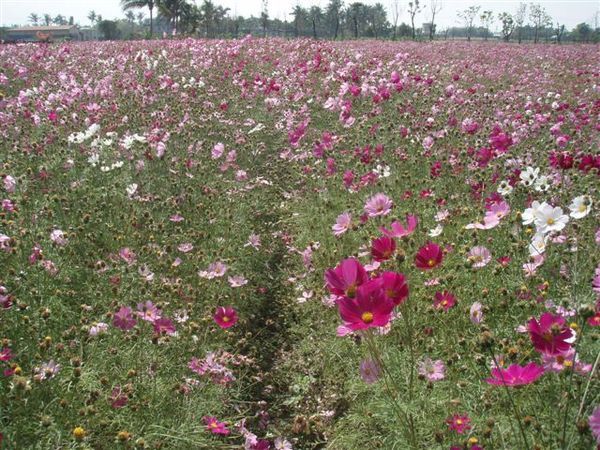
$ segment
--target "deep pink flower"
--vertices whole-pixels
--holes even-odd
[[[413,215],[407,215],[407,227],[405,228],[401,222],[397,221],[392,222],[391,227],[390,225],[391,230],[388,230],[383,227],[379,228],[382,233],[386,236],[394,238],[400,238],[411,235],[415,230],[418,224],[418,220],[417,216]]]
[[[379,278],[383,292],[386,298],[392,301],[397,306],[403,303],[408,298],[409,292],[409,288],[404,275],[400,273],[392,272],[384,272]]]
[[[128,396],[125,394],[120,386],[116,386],[111,393],[110,399],[111,407],[117,409],[124,407],[128,402]]]
[[[379,262],[384,261],[392,257],[396,249],[396,243],[394,239],[386,236],[373,240],[371,244],[371,254],[374,260]]]
[[[553,355],[564,353],[571,348],[571,344],[567,341],[573,336],[573,332],[569,327],[565,325],[565,319],[561,316],[546,312],[540,317],[539,322],[533,317],[529,322],[528,329],[532,343],[537,351],[544,354]]]
[[[231,307],[218,307],[213,317],[215,321],[221,328],[225,329],[230,327],[234,325],[238,320],[238,316],[236,310]]]
[[[466,431],[471,429],[470,424],[471,420],[467,415],[463,415],[455,414],[446,420],[446,422],[450,430],[452,430],[459,434],[463,434]]]
[[[345,322],[344,327],[353,331],[363,329],[374,327],[382,327],[389,323],[392,311],[394,307],[394,303],[385,296],[382,289],[379,280],[372,280],[358,287],[356,298],[352,298],[344,297],[337,302],[338,307],[341,318]]]
[[[136,324],[136,320],[132,313],[132,309],[126,306],[122,306],[117,313],[114,314],[113,321],[114,326],[123,330],[128,330],[133,328]]]
[[[8,361],[12,359],[13,357],[13,355],[10,348],[6,347],[5,347],[1,349],[0,350],[0,361]]]
[[[517,364],[513,364],[506,369],[498,368],[491,369],[492,378],[487,378],[485,381],[489,384],[495,385],[518,386],[530,384],[534,382],[541,377],[544,372],[544,368],[532,362],[525,366],[521,366]]]
[[[600,406],[596,406],[588,420],[589,426],[591,430],[592,434],[595,438],[598,445],[600,445]]]
[[[417,268],[424,270],[430,270],[440,265],[443,259],[443,253],[440,247],[436,244],[432,242],[428,242],[427,244],[419,249],[415,257],[415,264]]]
[[[437,309],[443,309],[446,313],[450,309],[456,305],[456,300],[455,296],[447,291],[439,292],[439,291],[435,293],[434,306]]]
[[[204,416],[202,419],[206,426],[206,430],[213,434],[226,435],[230,435],[230,430],[227,428],[225,423],[218,421],[215,417],[209,416]]]
[[[352,298],[355,297],[357,288],[368,280],[368,275],[364,268],[359,261],[353,258],[343,260],[335,269],[328,269],[325,273],[325,280],[330,292],[340,296],[344,296]]]
[[[176,331],[176,329],[173,323],[170,319],[166,318],[159,318],[153,322],[154,332],[159,335],[161,334],[174,335]]]

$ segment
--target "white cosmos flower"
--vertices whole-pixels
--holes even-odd
[[[138,184],[134,183],[132,183],[126,187],[126,191],[129,197],[132,197],[136,192],[138,188]]]
[[[546,248],[547,243],[549,238],[548,236],[541,233],[536,233],[533,237],[531,242],[528,247],[530,255],[535,257],[544,253]]]
[[[591,210],[592,204],[593,203],[591,197],[587,195],[575,197],[569,207],[570,211],[570,216],[575,219],[579,219],[584,217],[588,215]]]
[[[443,230],[443,226],[440,224],[438,224],[435,228],[431,229],[428,234],[431,237],[435,237],[439,236],[442,232]]]
[[[534,187],[536,191],[540,192],[544,192],[548,190],[551,186],[551,181],[548,176],[544,175],[539,177],[538,177],[535,182],[535,186]]]
[[[527,208],[522,214],[522,221],[523,225],[528,225],[534,222],[539,212],[544,205],[548,205],[545,202],[541,204],[537,201],[533,201],[530,208]]]
[[[539,174],[540,170],[539,168],[535,168],[535,169],[530,166],[528,166],[525,170],[520,173],[521,183],[523,185],[527,187],[531,186],[535,181],[537,178]]]
[[[513,188],[508,181],[509,180],[504,180],[500,182],[500,183],[497,190],[498,193],[504,196],[508,195],[513,192]]]
[[[564,229],[569,220],[568,216],[564,214],[562,208],[544,204],[540,209],[536,215],[535,222],[538,232],[547,233],[554,231],[560,231]]]

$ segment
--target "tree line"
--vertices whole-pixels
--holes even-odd
[[[216,4],[211,0],[204,0],[199,5],[188,0],[120,0],[126,18],[119,20],[105,20],[92,10],[88,15],[91,26],[96,28],[105,39],[152,37],[158,34],[172,34],[196,36],[211,38],[238,37],[249,33],[263,36],[310,37],[317,39],[402,39],[425,40],[466,38],[470,39],[501,39],[507,42],[513,41],[554,42],[570,41],[585,42],[600,42],[599,12],[594,16],[594,24],[581,23],[571,30],[552,18],[539,3],[520,3],[513,12],[505,11],[497,14],[480,6],[472,6],[456,13],[461,26],[439,28],[436,21],[442,8],[441,0],[430,0],[426,3],[422,0],[391,0],[387,8],[380,2],[370,5],[360,2],[344,4],[343,0],[330,0],[325,7],[296,5],[290,12],[290,21],[269,17],[267,0],[262,0],[262,9],[258,16],[244,17],[233,14],[230,9]],[[42,16],[32,13],[29,18],[32,24],[73,24],[72,16],[68,22],[61,14],[53,18],[46,14]]]

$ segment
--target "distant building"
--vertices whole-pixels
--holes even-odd
[[[49,42],[75,40],[83,40],[83,36],[80,32],[77,26],[71,25],[65,26],[40,26],[20,27],[7,30],[5,36],[6,41],[11,42]]]
[[[433,24],[431,23],[423,23],[422,26],[422,34],[425,36],[429,36],[430,34],[431,28],[432,30]],[[434,32],[435,32],[435,28],[434,27]]]

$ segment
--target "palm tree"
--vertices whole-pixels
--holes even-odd
[[[150,35],[152,38],[153,32],[153,11],[156,4],[156,0],[121,0],[121,5],[123,10],[142,8],[147,7],[150,13]]]
[[[312,6],[309,11],[310,18],[312,23],[313,36],[314,40],[318,38],[317,33],[317,25],[319,25],[323,17],[323,13],[321,8],[318,6]]]
[[[28,18],[30,22],[31,22],[33,26],[38,26],[39,24],[39,18],[38,14],[34,13],[31,13]]]
[[[52,17],[48,14],[44,14],[43,19],[46,26],[49,26],[52,21]]]
[[[88,13],[87,17],[90,22],[92,26],[94,25],[97,19],[97,16],[94,10],[92,10]]]
[[[52,20],[55,25],[64,25],[68,22],[67,21],[64,16],[63,16],[59,14]]]
[[[214,3],[210,0],[204,0],[200,8],[202,19],[204,23],[206,37],[210,37],[211,26],[215,20],[216,10]]]
[[[130,24],[131,28],[131,34],[133,34],[134,28],[135,14],[133,13],[134,12],[130,10],[126,12],[125,16],[127,20]]]

